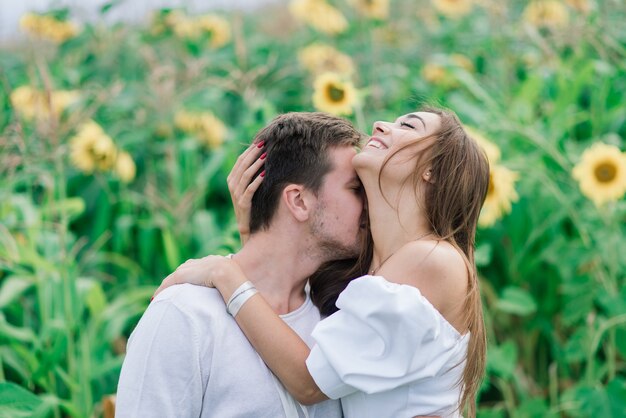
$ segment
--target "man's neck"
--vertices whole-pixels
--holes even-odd
[[[266,231],[262,231],[252,235],[243,247],[233,258],[239,265],[247,277],[256,287],[277,314],[285,314],[299,308],[305,300],[304,288],[308,277],[319,267],[321,261],[314,256],[315,251],[311,251],[305,244],[296,240],[285,239],[285,234],[278,234]]]

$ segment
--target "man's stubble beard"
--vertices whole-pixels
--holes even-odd
[[[311,235],[316,239],[316,246],[319,252],[320,257],[324,262],[343,259],[353,258],[358,256],[360,252],[361,241],[358,235],[353,238],[353,242],[349,244],[342,243],[338,238],[333,236],[327,231],[325,231],[324,224],[323,215],[325,208],[324,204],[320,203],[316,211],[311,227]]]

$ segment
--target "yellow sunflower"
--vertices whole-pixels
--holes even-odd
[[[583,152],[580,162],[574,168],[572,172],[573,177],[578,181],[582,193],[591,200],[598,207],[609,201],[615,201],[623,197],[626,192],[626,155],[615,146],[602,143],[596,143]]]
[[[353,113],[353,108],[356,103],[357,97],[356,90],[352,82],[344,80],[341,76],[335,73],[324,73],[316,78],[314,82],[313,104],[318,110],[329,113],[339,115],[348,115]]]
[[[445,68],[441,65],[433,63],[427,63],[422,69],[421,75],[424,79],[430,83],[435,84],[439,84],[443,82],[447,77]]]
[[[136,166],[132,158],[129,153],[121,151],[118,156],[115,165],[115,171],[118,176],[123,183],[128,183],[134,179],[136,174]]]
[[[298,19],[320,32],[330,35],[336,35],[345,31],[348,27],[348,23],[341,11],[322,0],[292,0],[289,7],[292,14]]]
[[[592,5],[591,0],[566,0],[566,3],[572,8],[578,12],[585,14],[587,14],[591,11],[592,7]]]
[[[30,13],[26,13],[20,20],[20,26],[23,31],[33,36],[60,44],[76,36],[80,32],[77,26],[71,22],[59,20],[49,15],[41,15]]]
[[[80,94],[74,90],[55,90],[50,92],[48,96],[47,92],[36,90],[29,86],[20,86],[11,92],[10,98],[14,108],[24,119],[29,120],[37,119],[42,120],[48,119],[52,116],[58,116],[66,109],[80,99]]]
[[[205,15],[198,17],[196,21],[198,25],[204,32],[209,34],[210,38],[210,46],[213,48],[219,48],[227,44],[231,38],[231,32],[229,22],[223,18],[216,15]]]
[[[488,192],[479,218],[478,223],[481,227],[487,227],[491,226],[504,215],[510,213],[512,206],[512,202],[518,201],[518,195],[515,189],[515,183],[518,178],[518,174],[498,164],[490,164],[490,175]]]
[[[462,54],[457,53],[453,53],[448,57],[451,63],[456,66],[464,69],[468,72],[475,72],[475,67],[472,61],[466,56]]]
[[[200,140],[200,142],[212,149],[219,147],[224,142],[227,133],[227,129],[223,122],[210,112],[191,112],[182,110],[175,115],[175,126],[179,129],[188,134],[194,136]]]
[[[300,63],[303,67],[314,75],[326,72],[332,72],[348,76],[354,73],[355,68],[352,59],[347,55],[342,53],[329,45],[316,43],[303,48],[298,54],[298,58]]]
[[[348,0],[349,3],[361,14],[367,17],[383,20],[387,18],[389,14],[389,0]]]
[[[106,171],[112,169],[117,161],[118,151],[113,141],[95,121],[89,121],[81,126],[76,134],[70,141],[70,158],[73,164],[80,170],[87,174],[97,171]]]
[[[531,25],[538,27],[553,28],[561,28],[566,26],[569,20],[568,12],[564,4],[558,0],[543,0],[539,1],[534,1],[528,4],[523,13],[524,20]]]
[[[463,16],[467,14],[472,10],[473,6],[473,0],[432,0],[433,5],[437,11],[446,16],[452,18],[458,18]]]
[[[479,146],[484,150],[490,164],[494,164],[498,162],[500,158],[501,154],[499,147],[495,144],[489,140],[481,133],[476,129],[470,126],[463,126],[467,134],[478,143]]]
[[[446,88],[450,88],[458,86],[458,82],[446,66],[441,64],[438,62],[428,62],[423,66],[421,73],[422,78],[429,83],[434,85],[439,86]]]
[[[197,17],[191,17],[186,15],[180,11],[172,11],[165,16],[164,21],[165,25],[171,28],[176,36],[180,38],[193,39],[198,39],[204,36],[208,36],[210,47],[216,49],[225,45],[231,40],[231,31],[229,22],[225,19],[217,15],[211,14],[202,15]]]
[[[181,14],[176,14],[170,19],[167,20],[171,23],[171,27],[175,35],[180,38],[191,39],[198,39],[202,34],[202,30],[196,21]]]

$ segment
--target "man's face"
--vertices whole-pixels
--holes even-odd
[[[363,207],[363,196],[361,184],[352,165],[352,159],[357,152],[352,146],[342,146],[329,149],[329,157],[333,167],[325,176],[318,192],[317,206],[313,215],[311,230],[312,234],[329,260],[342,259],[358,255],[360,248],[360,226]]]

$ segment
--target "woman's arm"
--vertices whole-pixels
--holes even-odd
[[[306,405],[314,404],[329,399],[321,391],[313,379],[306,366],[306,360],[310,352],[309,348],[301,338],[276,314],[263,297],[257,294],[244,304],[235,318],[238,324],[250,342],[268,366],[276,375],[288,391],[300,403]],[[229,291],[232,287],[225,285],[221,290],[222,284],[216,286],[226,301],[230,296]]]
[[[236,321],[252,345],[266,363],[296,400],[306,406],[328,399],[320,390],[308,370],[305,363],[310,351],[305,343],[273,310],[263,297],[257,293],[248,299],[235,316]],[[226,302],[247,279],[235,261],[228,258],[216,256],[209,256],[196,260],[189,260],[180,266],[162,282],[155,295],[167,287],[175,284],[188,283],[217,288]]]
[[[254,176],[263,165],[265,157],[264,145],[263,141],[258,143],[252,143],[238,158],[227,178],[228,189],[232,200],[238,227],[242,244],[245,244],[250,234],[250,214],[252,197],[260,185],[263,179],[263,173],[257,176],[253,179]]]

